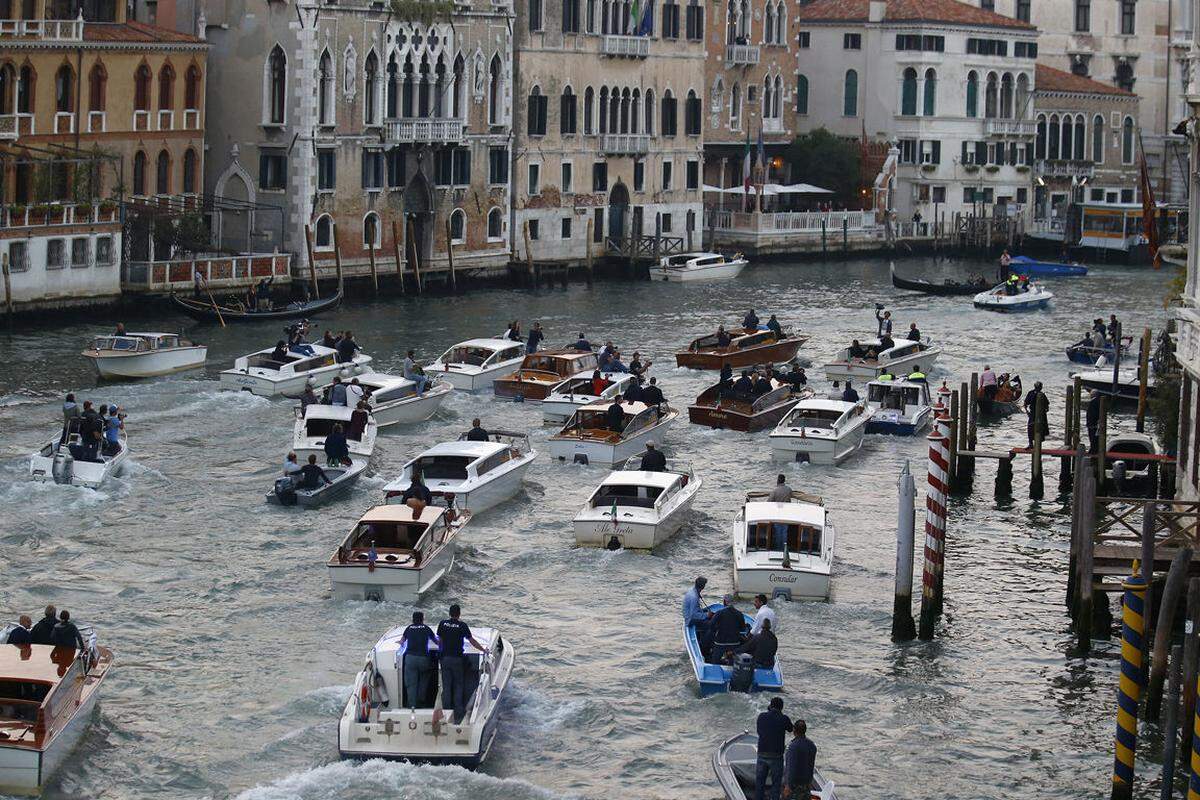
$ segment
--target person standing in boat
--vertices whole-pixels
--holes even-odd
[[[707,579],[701,576],[696,578],[693,587],[686,592],[683,599],[682,610],[685,624],[694,628],[698,645],[702,654],[707,654],[711,640],[710,633],[710,624],[714,614],[707,609],[703,601],[702,592],[707,584]]]
[[[345,385],[346,393],[346,404],[348,407],[357,408],[360,402],[366,400],[366,393],[358,378],[355,377],[351,379],[350,383]]]
[[[596,396],[599,397],[607,387],[609,383],[602,375],[600,370],[596,368],[593,372],[591,379],[591,393]]]
[[[356,353],[362,349],[354,339],[352,331],[346,330],[337,346],[338,363],[352,363]]]
[[[82,650],[86,649],[85,643],[81,634],[76,625],[70,621],[70,612],[64,609],[59,614],[59,621],[52,630],[50,643],[55,647],[64,647]]]
[[[980,376],[980,392],[985,400],[994,400],[998,390],[998,380],[996,375],[989,364],[985,364],[983,371]]]
[[[431,641],[440,648],[441,642],[431,628],[424,623],[424,614],[415,610],[412,615],[412,624],[406,627],[401,638],[401,648],[396,651],[397,666],[403,674],[404,690],[406,697],[405,707],[410,709],[425,708],[433,675],[434,664],[429,654],[429,645]]]
[[[625,413],[621,403],[621,399],[617,397],[606,411],[606,420],[608,429],[618,433],[623,430]]]
[[[120,432],[124,430],[124,414],[120,414],[117,405],[110,405],[108,418],[105,421],[105,438],[104,449],[107,454],[114,455],[120,451]]]
[[[915,322],[910,324],[910,328],[906,337],[910,341],[914,341],[919,342],[921,339],[921,333]]]
[[[18,624],[9,633],[6,643],[12,645],[28,645],[32,643],[32,619],[27,615],[21,615]]]
[[[441,643],[441,655],[440,660],[443,698],[449,700],[453,713],[452,722],[456,725],[460,724],[465,715],[467,695],[465,677],[464,642],[468,642],[484,655],[488,652],[487,648],[473,638],[469,626],[460,619],[461,611],[459,604],[452,604],[449,609],[449,618],[439,623],[436,636]]]
[[[788,745],[785,755],[785,768],[782,795],[783,800],[810,800],[815,769],[816,746],[806,735],[807,729],[806,720],[796,720],[793,724],[793,739]]]
[[[1024,410],[1028,418],[1027,426],[1028,446],[1032,448],[1036,434],[1040,431],[1043,440],[1049,435],[1048,412],[1048,397],[1045,403],[1039,403],[1039,398],[1047,397],[1042,388],[1042,382],[1037,381],[1025,398],[1023,405]]]
[[[340,423],[336,423],[331,433],[325,437],[324,449],[327,459],[327,463],[331,466],[349,465],[351,463],[346,434],[343,427]]]
[[[293,480],[297,480],[299,475],[302,471],[302,467],[298,462],[298,458],[296,453],[293,451],[287,454],[283,467],[283,473],[284,477],[292,478]]]
[[[667,468],[666,458],[664,453],[656,448],[655,442],[651,440],[646,442],[646,448],[641,457],[640,466],[640,470],[646,472],[665,472]]]
[[[574,345],[574,349],[581,352],[591,352],[592,348],[590,343],[585,336],[583,332],[580,332],[577,340]]]
[[[340,340],[340,337],[334,337],[331,331],[327,329],[324,333],[322,341],[322,346],[332,349],[336,349],[337,345]]]
[[[640,377],[634,374],[632,379],[627,384],[623,398],[624,402],[629,403],[639,402],[642,398],[642,390]]]
[[[775,314],[771,314],[766,325],[767,329],[771,331],[779,338],[783,338],[784,335],[782,327]]]
[[[643,387],[641,391],[641,401],[647,405],[653,407],[661,415],[661,405],[667,401],[659,386],[655,377],[651,377],[647,386]]]
[[[728,348],[732,342],[732,336],[724,329],[723,325],[719,325],[716,335],[716,343],[719,348]]]
[[[859,401],[859,395],[849,380],[847,380],[842,395],[842,400],[845,402],[855,403]]]
[[[401,503],[412,509],[414,520],[419,517],[423,509],[432,502],[432,494],[424,483],[420,471],[414,469],[409,485],[401,496]]]
[[[315,392],[311,378],[306,384],[300,398],[302,416],[306,415],[306,410],[309,405],[319,403],[319,399]]]
[[[44,616],[33,627],[30,632],[30,640],[32,644],[38,644],[47,645],[51,644],[53,630],[57,622],[57,608],[53,605],[47,605],[44,610]]]
[[[79,405],[77,404],[73,393],[68,393],[62,405],[63,420],[64,420],[62,436],[59,443],[65,443],[68,439],[72,422],[80,418],[81,413]]]
[[[370,418],[369,409],[365,401],[359,400],[355,406],[355,410],[351,414],[347,435],[350,440],[361,441]]]
[[[348,397],[347,388],[339,376],[334,376],[328,394],[329,405],[333,405],[348,406]]]
[[[743,614],[734,605],[734,597],[730,594],[726,594],[723,598],[723,607],[713,616],[711,624],[713,635],[712,649],[708,659],[710,663],[719,664],[724,663],[727,655],[735,654],[742,645],[742,634],[745,626]]]
[[[807,377],[804,370],[799,365],[799,363],[794,361],[791,365],[790,371],[785,376],[786,381],[792,386],[793,390],[797,390],[807,385]]]
[[[752,307],[745,316],[743,320],[742,327],[746,330],[757,330],[759,325],[759,319]]]
[[[489,441],[489,434],[487,430],[482,427],[480,418],[474,418],[472,421],[472,428],[466,433],[466,441],[485,442]]]
[[[631,361],[628,367],[629,372],[640,378],[649,368],[653,363],[649,361],[642,361],[639,351],[634,351]]]
[[[255,296],[258,309],[262,311],[270,311],[272,307],[270,288],[275,276],[262,279],[257,285],[255,291]]]
[[[520,320],[514,320],[509,325],[503,337],[510,340],[520,342],[524,340],[521,332]]]
[[[1111,314],[1109,323],[1106,331],[1108,340],[1115,346],[1119,345],[1118,339],[1120,338],[1121,324],[1115,314]]]
[[[534,322],[527,339],[526,348],[526,355],[536,353],[541,342],[545,337],[539,322]]]
[[[753,385],[751,396],[756,398],[768,393],[773,390],[769,371],[764,370],[758,373]]]
[[[890,311],[883,311],[882,305],[877,305],[875,314],[877,319],[877,336],[881,338],[886,334],[889,338],[891,336],[893,325]]]
[[[759,714],[756,723],[756,730],[758,738],[756,772],[755,781],[756,787],[755,800],[779,800],[783,773],[786,732],[793,730],[793,724],[789,717],[782,713],[784,703],[781,697],[776,696],[771,699],[768,710]],[[771,784],[769,790],[767,784],[768,778]]]

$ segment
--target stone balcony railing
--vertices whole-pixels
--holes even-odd
[[[36,19],[0,19],[0,38],[29,38],[50,41],[65,41],[78,42],[83,40],[84,22],[82,18],[70,20]]]
[[[726,46],[726,64],[739,65],[754,65],[759,63],[760,59],[760,50],[759,46],[749,45],[732,44]]]
[[[387,119],[384,123],[385,138],[390,143],[462,143],[465,139],[465,120],[457,118],[447,119]]]
[[[985,123],[985,132],[987,136],[1024,137],[1032,137],[1036,131],[1036,122],[1029,120],[987,119]]]
[[[643,134],[605,134],[600,137],[600,148],[602,153],[612,155],[646,155],[649,151],[649,135]]]
[[[0,114],[0,140],[6,140],[11,141],[17,139],[19,135],[18,124],[18,118],[16,114]]]
[[[784,130],[782,118],[778,117],[767,117],[762,120],[762,129],[764,133],[780,133]]]
[[[603,55],[621,57],[646,58],[649,54],[649,38],[640,36],[614,35],[603,35],[601,45],[601,51]]]
[[[1048,177],[1085,177],[1090,178],[1094,175],[1095,167],[1094,162],[1087,160],[1077,160],[1041,159],[1036,162],[1035,167],[1037,174]]]

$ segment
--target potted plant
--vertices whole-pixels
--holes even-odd
[[[999,172],[1000,166],[996,164],[988,164],[986,167],[986,171],[990,173],[994,173]]]
[[[921,170],[924,172],[933,172],[937,167],[937,165],[929,162],[921,164]]]
[[[1021,173],[1026,173],[1030,171],[1029,165],[1024,164],[1020,164],[1016,166],[1016,170]]]
[[[979,170],[979,165],[973,163],[963,164],[964,170],[968,173],[977,173]]]
[[[15,219],[24,216],[27,207],[23,204],[13,203],[8,206],[8,211],[11,218]]]

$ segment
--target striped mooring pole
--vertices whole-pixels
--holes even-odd
[[[948,454],[949,441],[937,427],[927,437],[929,445],[928,486],[926,496],[926,508],[924,562],[922,585],[922,598],[918,636],[923,641],[933,640],[935,619],[942,611],[941,597],[946,521]]]
[[[1194,714],[1192,744],[1190,763],[1191,767],[1188,785],[1187,800],[1200,800],[1200,705],[1198,705]],[[1198,696],[1200,696],[1200,674],[1197,674],[1197,686]]]
[[[1123,631],[1121,653],[1121,666],[1117,698],[1117,726],[1115,738],[1115,755],[1112,780],[1112,800],[1131,800],[1137,737],[1137,719],[1143,671],[1143,638],[1145,630],[1144,607],[1147,583],[1143,577],[1135,575],[1124,581],[1123,616]],[[1197,757],[1193,743],[1193,765]]]

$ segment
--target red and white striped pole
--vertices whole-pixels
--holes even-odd
[[[924,563],[919,638],[923,640],[933,640],[935,620],[942,610],[942,596],[946,519],[946,504],[948,492],[948,455],[949,441],[940,424],[928,435],[929,449],[928,484],[926,496],[926,509]]]

